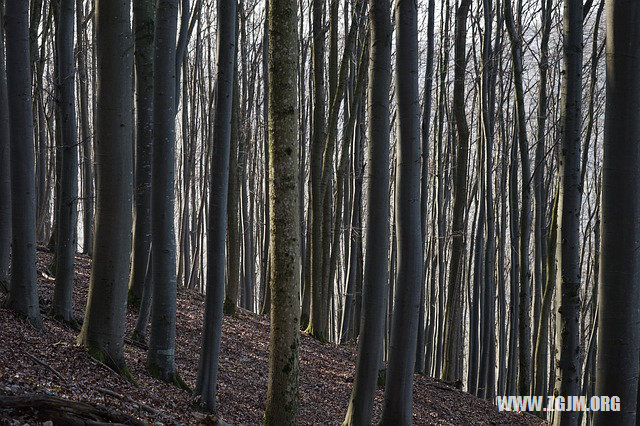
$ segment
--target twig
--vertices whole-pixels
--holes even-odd
[[[29,353],[25,354],[34,361],[42,366],[46,367],[48,369],[58,378],[62,381],[66,383],[69,381],[60,373],[53,367],[50,365],[45,363],[36,357]]]
[[[116,392],[109,389],[96,386],[93,386],[93,390],[94,389],[99,392],[121,399],[125,400],[131,404],[135,404],[139,406],[149,412],[155,415],[160,417],[169,418],[169,416],[154,408],[150,406],[135,400],[130,397]]]

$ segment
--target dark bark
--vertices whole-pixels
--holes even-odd
[[[510,0],[506,0],[504,8],[506,25],[511,43],[516,110],[517,135],[521,167],[522,184],[521,193],[519,244],[519,274],[518,345],[518,394],[523,395],[529,394],[531,383],[531,292],[529,262],[529,248],[531,225],[531,177],[524,93],[523,74],[523,52],[521,28],[517,25],[513,15],[514,11]]]
[[[7,0],[5,11],[7,91],[9,114],[9,123],[11,178],[12,241],[11,276],[9,294],[4,305],[24,316],[36,327],[40,327],[42,323],[38,301],[36,273],[36,225],[33,132],[30,58],[29,51],[29,4],[23,0]]]
[[[95,122],[95,140],[97,189],[94,252],[88,299],[82,330],[78,338],[79,343],[88,348],[91,355],[125,375],[129,375],[124,359],[125,314],[127,298],[127,281],[131,251],[132,151],[132,69],[133,65],[132,36],[130,21],[131,4],[129,0],[117,2],[98,0],[96,4],[97,99]]]
[[[74,276],[74,262],[77,243],[76,238],[78,183],[78,153],[75,102],[74,31],[74,17],[75,5],[74,0],[61,0],[60,5],[56,35],[58,88],[60,99],[58,105],[58,116],[60,120],[61,134],[62,156],[60,191],[60,199],[58,215],[58,224],[56,244],[56,279],[53,303],[53,314],[63,321],[73,323],[72,303]]]
[[[93,241],[93,219],[94,191],[93,182],[94,184],[92,153],[92,142],[93,138],[90,127],[89,104],[89,90],[88,92],[89,79],[87,73],[87,54],[89,45],[86,34],[86,25],[82,8],[84,2],[81,0],[77,0],[76,9],[77,55],[77,70],[79,85],[79,95],[80,133],[81,139],[80,144],[82,148],[82,183],[83,237],[82,252],[90,256],[92,255]]]
[[[564,3],[563,53],[560,116],[560,123],[561,144],[559,152],[558,241],[558,280],[556,296],[556,349],[556,395],[570,396],[580,394],[580,287],[581,283],[580,252],[580,206],[581,202],[580,181],[580,167],[582,84],[582,11],[582,0],[569,0]],[[577,423],[577,411],[561,411],[554,416],[554,424],[563,425],[570,425]]]
[[[461,379],[461,372],[458,372],[457,366],[463,350],[459,345],[459,339],[462,333],[462,296],[464,237],[465,232],[464,215],[467,202],[467,168],[469,145],[469,130],[466,118],[465,107],[465,86],[467,17],[471,2],[470,0],[461,0],[456,12],[455,57],[453,111],[457,132],[457,157],[455,165],[455,190],[453,211],[452,242],[449,276],[449,284],[445,315],[444,349],[442,378],[447,381],[454,382]]]
[[[420,192],[421,187],[420,118],[418,86],[418,21],[417,3],[404,1],[397,4],[396,13],[397,43],[395,81],[397,104],[397,127],[398,139],[396,163],[397,168],[395,194],[397,240],[398,248],[397,259],[398,265],[389,357],[386,375],[385,396],[381,424],[413,424],[413,380],[416,358],[417,329],[423,325],[418,322],[423,284],[423,256],[421,230]]]
[[[175,365],[176,311],[177,284],[176,277],[176,245],[174,228],[175,180],[174,166],[175,154],[175,99],[176,93],[175,54],[178,8],[178,0],[158,0],[157,4],[154,43],[153,138],[153,156],[151,189],[152,221],[152,237],[154,249],[151,253],[152,271],[153,300],[151,314],[151,328],[147,358],[147,367],[153,376],[165,381],[180,384]]]
[[[605,4],[606,22],[606,55],[607,61],[604,148],[602,176],[601,245],[600,273],[598,295],[599,304],[596,373],[596,395],[617,395],[620,399],[620,412],[596,412],[592,421],[596,425],[614,424],[627,425],[636,424],[636,403],[638,383],[638,364],[640,344],[640,332],[638,310],[640,288],[637,284],[640,274],[640,262],[637,242],[640,237],[640,198],[631,195],[640,192],[640,80],[640,31],[640,5],[637,1],[611,0]]]
[[[152,214],[151,209],[153,138],[154,125],[153,121],[154,113],[153,105],[154,77],[154,38],[155,0],[133,0],[133,9],[134,43],[135,67],[135,83],[136,87],[135,98],[136,115],[135,132],[135,175],[133,219],[133,248],[131,270],[129,282],[129,303],[135,306],[140,304],[145,281],[146,265],[149,255],[152,236]]]
[[[9,121],[9,115],[7,93],[7,86],[5,62],[5,48],[4,37],[0,37],[0,200],[3,200],[0,204],[0,291],[7,291],[9,283],[9,267],[11,247],[11,199],[10,158]],[[0,35],[4,35],[4,19],[0,19]],[[4,3],[0,2],[0,15],[4,17]]]
[[[223,313],[226,255],[225,257],[227,215],[230,141],[232,110],[232,98],[235,49],[235,36],[237,1],[219,1],[217,6],[219,23],[217,37],[215,111],[213,126],[212,155],[207,233],[207,289],[201,351],[195,392],[200,398],[200,402],[208,412],[216,412],[215,398],[217,386],[217,380]]]
[[[391,70],[391,38],[390,5],[388,0],[371,0],[369,16],[370,39],[368,101],[368,114],[369,118],[368,135],[367,166],[366,173],[369,183],[366,196],[365,231],[366,256],[364,266],[360,324],[355,379],[346,416],[343,425],[366,425],[370,423],[373,410],[373,402],[383,341],[385,297],[389,274],[388,266],[389,242],[389,156],[390,112],[389,97]]]
[[[313,29],[312,69],[313,91],[313,114],[312,125],[313,129],[311,145],[310,172],[311,192],[310,197],[311,201],[310,212],[311,217],[310,250],[311,263],[310,268],[310,315],[307,330],[313,335],[322,340],[327,338],[325,331],[327,320],[323,315],[322,284],[322,197],[322,162],[326,130],[324,66],[324,47],[325,39],[323,13],[323,0],[312,0]]]

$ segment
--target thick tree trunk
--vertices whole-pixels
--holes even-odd
[[[637,1],[621,0],[611,0],[606,3],[606,54],[607,60],[605,124],[604,143],[601,226],[601,254],[598,296],[599,301],[596,382],[596,395],[614,395],[620,398],[620,411],[596,412],[593,419],[595,425],[615,424],[626,425],[636,424],[636,403],[638,384],[638,364],[640,344],[640,331],[638,314],[640,267],[638,244],[640,237],[640,199],[632,194],[640,193],[640,78],[640,5]]]
[[[174,206],[175,202],[174,187],[175,134],[176,58],[175,54],[178,8],[178,0],[158,0],[157,5],[154,44],[153,137],[153,157],[151,190],[153,251],[151,252],[153,297],[151,316],[151,328],[147,358],[147,367],[152,375],[162,380],[182,384],[176,371],[175,361],[176,313],[176,245],[174,227]]]
[[[90,354],[123,374],[128,375],[124,359],[125,314],[127,298],[127,282],[131,249],[132,157],[132,75],[133,59],[130,17],[131,4],[129,0],[114,2],[110,0],[96,0],[96,11],[97,99],[95,125],[95,139],[97,190],[94,253],[88,298],[83,325],[78,341],[89,350]]]
[[[23,0],[6,0],[5,16],[6,46],[7,95],[9,111],[9,122],[11,177],[12,243],[11,277],[9,295],[6,301],[6,306],[24,316],[36,327],[40,327],[42,323],[38,301],[36,271],[36,224],[33,133],[30,57],[29,52],[29,4]]]
[[[154,89],[154,36],[155,0],[133,0],[133,9],[135,72],[135,82],[136,86],[135,99],[136,114],[135,133],[135,176],[133,220],[133,248],[131,270],[129,282],[129,303],[135,306],[140,304],[145,281],[146,265],[149,255],[152,236],[152,213],[151,208],[153,139],[154,123],[153,93]]]
[[[228,195],[229,162],[234,64],[236,41],[235,33],[237,4],[236,0],[218,0],[217,8],[219,21],[217,38],[215,112],[213,127],[213,146],[210,184],[207,241],[207,288],[201,351],[195,392],[200,398],[200,403],[210,412],[216,412],[215,400],[222,325],[225,283],[226,247],[226,227]]]
[[[60,97],[58,105],[58,113],[61,128],[62,162],[61,166],[60,199],[58,215],[58,226],[56,244],[56,279],[53,303],[53,314],[64,322],[74,323],[72,308],[72,302],[74,278],[74,262],[77,243],[76,238],[78,182],[78,157],[77,130],[75,105],[74,28],[74,18],[75,0],[61,0],[56,35],[58,89]]]
[[[385,297],[389,274],[388,266],[389,244],[389,156],[390,112],[389,97],[391,70],[391,51],[392,37],[390,17],[390,5],[388,0],[371,0],[369,16],[370,39],[368,101],[368,114],[369,120],[366,176],[369,180],[366,197],[365,228],[365,249],[367,254],[364,263],[361,315],[355,378],[348,409],[344,422],[345,425],[366,425],[370,423],[373,410],[373,402],[383,341]]]
[[[270,281],[271,291],[271,320],[268,389],[264,425],[296,424],[299,401],[298,378],[299,368],[300,274],[301,261],[299,241],[298,178],[299,168],[298,151],[297,67],[298,54],[297,13],[296,0],[270,1],[269,40],[270,51],[269,60],[269,103],[270,107],[269,138],[270,197],[269,202],[270,215],[271,273]]]

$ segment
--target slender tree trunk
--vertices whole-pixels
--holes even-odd
[[[495,334],[495,303],[496,291],[495,268],[495,220],[493,190],[493,174],[495,97],[496,85],[495,58],[496,52],[492,50],[493,22],[493,5],[491,0],[483,0],[484,16],[484,30],[482,46],[481,106],[482,134],[484,149],[484,163],[482,169],[483,174],[485,218],[484,231],[486,235],[484,250],[484,287],[482,293],[482,323],[478,395],[492,401],[495,394],[495,365],[496,357]],[[496,51],[501,51],[500,45],[501,41],[498,33],[496,41]]]
[[[29,51],[29,4],[23,0],[6,0],[5,16],[6,46],[7,95],[9,111],[9,121],[11,185],[12,237],[11,277],[9,295],[5,303],[8,308],[17,312],[25,317],[35,326],[39,328],[42,324],[38,300],[36,273],[36,222],[35,197],[33,131],[30,58]]]
[[[432,260],[427,256],[429,241],[427,236],[428,216],[429,149],[432,96],[434,57],[435,0],[429,0],[428,7],[426,67],[425,72],[424,95],[421,127],[422,161],[420,206],[421,210],[421,229],[423,250],[425,252],[423,270],[428,271],[427,264]],[[425,303],[426,296],[427,274],[423,273],[421,301],[418,337],[416,356],[416,372],[425,372],[425,337],[427,346],[432,344],[432,336],[425,330],[428,326],[425,321],[427,314],[426,310],[430,303]]]
[[[310,250],[311,261],[310,288],[310,316],[307,330],[313,335],[322,340],[327,338],[322,332],[326,319],[323,315],[322,284],[322,196],[322,162],[326,131],[325,112],[324,51],[325,35],[324,31],[323,8],[324,1],[318,0],[312,0],[313,6],[313,42],[312,57],[313,101],[313,135],[311,145],[310,175],[311,185],[311,204],[310,213],[311,217]]]
[[[465,110],[465,87],[467,17],[471,2],[470,0],[461,0],[456,12],[454,93],[453,108],[457,133],[457,158],[455,168],[455,191],[453,211],[453,220],[451,257],[449,272],[449,285],[445,316],[445,336],[442,378],[446,381],[453,382],[461,379],[457,366],[463,349],[459,346],[459,337],[462,333],[462,296],[464,237],[465,232],[464,217],[464,212],[467,202],[467,172],[469,133]]]
[[[201,351],[195,393],[201,398],[200,403],[210,412],[216,412],[215,400],[222,325],[225,281],[226,211],[228,200],[229,157],[232,109],[232,100],[235,48],[235,33],[237,13],[237,0],[218,0],[217,8],[219,21],[217,38],[215,110],[213,134],[213,145],[209,202],[207,244],[207,288]]]
[[[236,315],[240,285],[240,231],[238,210],[239,206],[238,198],[240,189],[240,180],[238,160],[239,117],[239,98],[238,75],[237,70],[234,73],[234,83],[232,105],[232,115],[230,145],[229,186],[227,214],[228,214],[227,233],[228,231],[227,248],[228,255],[227,262],[227,288],[225,294],[224,313],[230,315]]]
[[[564,3],[564,29],[563,58],[560,115],[560,123],[561,142],[559,162],[558,231],[558,280],[556,296],[556,346],[559,350],[556,354],[556,395],[570,396],[580,394],[580,296],[581,272],[579,255],[580,245],[580,206],[581,202],[580,177],[581,122],[582,86],[582,57],[583,53],[582,20],[583,7],[582,0],[569,0]],[[554,416],[554,425],[571,425],[577,423],[577,411],[561,411]]]
[[[418,22],[417,3],[404,1],[397,4],[396,11],[397,44],[395,81],[398,113],[397,129],[398,137],[397,169],[395,195],[397,240],[398,244],[398,268],[389,357],[386,376],[385,396],[381,424],[413,424],[413,380],[416,358],[416,347],[418,328],[423,326],[418,322],[420,309],[424,266],[421,234],[417,231],[421,229],[420,195],[421,185],[420,118],[418,86]]]
[[[546,396],[546,381],[548,373],[547,362],[548,364],[548,353],[549,323],[556,280],[556,255],[557,233],[558,199],[558,194],[556,193],[553,206],[550,227],[547,257],[546,262],[546,280],[544,296],[542,302],[534,355],[534,365],[535,369],[534,373],[533,394],[536,396]]]
[[[96,158],[97,194],[94,252],[88,299],[82,330],[78,338],[79,343],[88,348],[91,355],[125,375],[129,375],[124,359],[125,314],[127,298],[127,282],[131,247],[132,155],[132,102],[131,98],[133,57],[130,18],[131,4],[129,0],[116,2],[108,0],[96,0],[97,99],[95,128],[96,140]]]
[[[9,270],[11,247],[11,202],[10,155],[9,122],[9,115],[7,93],[7,86],[5,62],[5,48],[4,37],[0,37],[0,199],[4,201],[0,205],[0,292],[4,291],[8,291],[9,281]],[[0,19],[0,34],[4,35],[4,19]],[[4,2],[0,2],[0,16],[4,16]]]
[[[135,82],[136,86],[135,99],[136,114],[135,133],[135,176],[133,222],[133,248],[131,268],[129,283],[129,303],[135,306],[139,306],[142,296],[152,235],[152,212],[151,208],[154,115],[153,100],[154,92],[154,42],[155,0],[133,0],[133,9],[135,72]]]
[[[58,88],[60,97],[58,107],[61,130],[62,160],[61,168],[60,199],[58,215],[58,229],[56,253],[56,280],[53,303],[53,314],[64,322],[75,323],[72,311],[72,303],[74,276],[74,262],[77,243],[76,238],[78,182],[78,158],[77,129],[75,107],[74,29],[75,0],[61,0],[60,5],[56,35]]]
[[[151,250],[148,258],[142,297],[138,311],[138,315],[132,336],[132,340],[142,343],[146,343],[146,337],[148,322],[150,316],[153,292],[152,277],[152,267]]]
[[[601,250],[599,290],[598,288],[599,314],[596,371],[596,395],[614,395],[620,397],[620,411],[596,412],[593,419],[595,425],[615,424],[627,425],[636,424],[636,404],[638,384],[638,364],[640,344],[640,332],[638,310],[640,288],[637,284],[640,273],[640,261],[637,243],[640,238],[640,198],[630,195],[640,193],[640,108],[640,78],[640,5],[637,1],[611,0],[605,4],[606,22],[606,56],[607,60],[604,150],[602,173]]]
[[[391,51],[392,37],[390,17],[390,5],[388,0],[371,0],[369,16],[370,39],[368,101],[368,113],[369,121],[368,134],[367,167],[366,174],[369,180],[366,197],[365,228],[365,249],[367,254],[364,266],[360,324],[355,379],[346,416],[343,425],[370,425],[373,408],[373,403],[383,340],[385,297],[389,274],[388,266],[389,244],[389,156],[390,112],[389,97],[391,70]]]
[[[80,129],[82,152],[82,176],[83,242],[82,249],[84,253],[90,256],[92,255],[93,242],[93,212],[94,194],[93,181],[92,142],[93,137],[91,133],[89,111],[89,94],[88,87],[89,81],[87,73],[87,57],[88,45],[85,27],[83,9],[83,0],[77,0],[76,9],[77,55],[77,66],[79,86]]]
[[[531,386],[531,320],[530,316],[531,300],[531,292],[529,262],[529,248],[531,225],[531,178],[525,106],[523,78],[523,65],[522,34],[514,19],[511,0],[505,0],[505,21],[511,42],[516,105],[518,142],[521,166],[522,185],[521,192],[519,263],[519,275],[520,287],[519,291],[518,350],[518,391],[520,395],[529,395]]]

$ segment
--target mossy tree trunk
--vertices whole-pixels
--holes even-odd
[[[264,425],[296,424],[299,401],[298,376],[299,368],[300,275],[301,262],[299,241],[298,178],[299,168],[298,151],[297,65],[298,58],[297,37],[297,9],[295,0],[270,1],[269,24],[269,147],[270,189],[269,193],[271,261],[271,312],[269,374]]]

